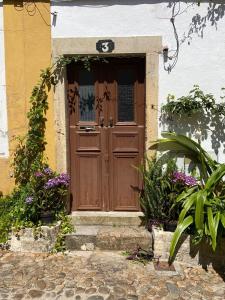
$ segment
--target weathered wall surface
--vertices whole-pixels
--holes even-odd
[[[221,89],[225,84],[225,74],[224,70],[225,62],[224,42],[225,30],[225,4],[219,4],[223,2],[218,0],[218,4],[210,4],[204,1],[200,6],[192,5],[192,1],[185,3],[186,1],[175,7],[175,14],[177,14],[175,21],[177,32],[179,37],[180,51],[178,61],[173,70],[169,73],[164,70],[164,64],[162,54],[160,54],[159,83],[159,107],[155,108],[159,110],[162,103],[166,103],[167,94],[173,94],[177,96],[186,95],[192,88],[194,84],[198,84],[203,91],[213,93],[220,102]],[[94,1],[88,0],[68,1],[52,0],[51,7],[52,12],[57,12],[57,17],[53,20],[52,33],[52,38],[93,37],[162,36],[163,40],[163,45],[167,45],[170,50],[176,49],[176,42],[173,28],[170,19],[172,15],[173,6],[171,1],[163,1],[147,0],[143,1],[133,0],[120,1],[108,0],[100,0]],[[214,149],[216,153],[214,158],[224,161],[223,147],[223,143],[225,139],[223,125],[222,123],[219,130],[214,128],[212,133],[209,127],[209,123],[206,120],[205,124],[200,124],[201,129],[206,128],[202,136],[203,144],[210,153]],[[198,126],[195,124],[191,126],[182,125],[178,124],[175,129],[187,134],[193,133]],[[159,125],[161,130],[165,130],[168,124],[161,124],[159,119]],[[174,55],[173,50],[168,55]],[[209,136],[213,133],[212,140]]]
[[[14,136],[22,135],[26,132],[27,126],[27,120],[26,115],[29,108],[29,100],[32,89],[39,79],[40,70],[49,66],[51,62],[51,32],[50,9],[50,3],[47,1],[34,2],[26,4],[20,1],[6,0],[3,5],[4,25],[5,57],[5,70],[6,90],[7,104],[8,126],[9,147],[10,155],[9,159],[0,159],[0,190],[7,194],[14,185],[13,179],[9,176],[13,173],[9,166],[12,161],[12,154],[16,144],[13,140]],[[52,96],[50,95],[49,99],[50,107],[48,114],[47,135],[46,137],[48,142],[47,154],[50,160],[50,164],[55,167],[55,156],[53,110]]]
[[[0,157],[3,158],[7,158],[8,156],[8,138],[7,125],[8,127],[7,120],[7,113],[6,96],[5,75],[5,56],[4,41],[3,20],[3,4],[4,3],[0,2]]]

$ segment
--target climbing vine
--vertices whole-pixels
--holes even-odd
[[[36,86],[34,86],[30,100],[30,109],[27,115],[28,121],[28,129],[27,134],[23,137],[17,137],[18,144],[15,150],[13,163],[16,186],[10,195],[6,197],[0,197],[0,247],[7,245],[8,236],[12,231],[16,232],[25,227],[32,227],[34,231],[38,231],[43,223],[40,215],[44,212],[51,212],[52,216],[52,222],[60,220],[61,224],[54,251],[61,251],[65,249],[64,235],[74,230],[66,213],[66,199],[67,189],[69,182],[69,176],[66,174],[58,174],[49,168],[45,152],[47,142],[45,137],[46,123],[46,115],[48,108],[48,95],[52,87],[56,85],[63,76],[65,67],[72,62],[78,62],[83,64],[84,68],[90,70],[91,64],[95,61],[107,61],[103,58],[88,56],[73,56],[62,56],[58,57],[53,65],[44,70],[41,70],[40,79]]]
[[[41,70],[40,79],[37,85],[33,88],[30,100],[30,109],[27,116],[28,118],[28,131],[25,137],[21,138],[22,137],[17,138],[18,142],[14,155],[13,165],[14,169],[14,175],[16,183],[20,185],[26,185],[35,171],[39,170],[46,161],[44,154],[46,143],[45,135],[46,123],[46,113],[48,109],[48,94],[53,86],[57,84],[62,76],[65,66],[73,62],[81,62],[86,69],[90,69],[92,61],[104,60],[104,58],[88,56],[73,56],[60,56],[52,66],[44,70]]]
[[[177,99],[176,100],[174,95],[168,95],[167,101],[168,100],[167,104],[163,105],[161,109],[162,113],[164,117],[179,116],[179,117],[184,116],[191,116],[195,114],[200,112],[204,113],[205,112],[211,115],[225,116],[225,103],[217,103],[213,95],[211,94],[206,94],[200,89],[198,85],[195,85],[192,89],[187,96],[183,96]]]

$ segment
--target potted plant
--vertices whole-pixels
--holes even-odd
[[[174,208],[173,205],[177,196],[184,188],[183,185],[181,191],[181,185],[173,181],[173,175],[177,170],[176,162],[173,158],[163,157],[157,158],[155,157],[151,159],[146,158],[145,164],[141,165],[139,169],[143,178],[144,185],[140,197],[140,203],[142,208],[145,215],[145,222],[150,232],[153,226],[162,230],[166,223],[173,221],[177,221],[177,218],[179,214],[178,207]]]
[[[176,206],[175,208],[176,201],[175,201],[179,194],[188,189],[192,187],[197,185],[197,181],[195,177],[188,175],[187,176],[184,172],[178,171],[174,171],[171,175],[171,191],[168,196],[169,200],[170,199],[169,203],[169,207],[167,209],[168,213],[168,217],[165,219],[164,224],[164,230],[166,231],[170,231],[174,232],[176,229],[178,221],[179,215],[180,209],[181,211],[181,207],[180,205],[178,210]]]
[[[63,173],[59,174],[52,171],[49,167],[45,166],[38,171],[34,173],[32,177],[31,177],[29,193],[25,199],[25,206],[28,213],[33,218],[39,219],[43,223],[51,223],[55,218],[57,214],[65,208],[66,196],[68,192],[68,188],[70,179],[68,175]]]

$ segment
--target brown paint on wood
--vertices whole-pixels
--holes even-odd
[[[110,58],[108,63],[96,63],[92,68],[94,76],[94,81],[95,101],[94,99],[95,116],[94,120],[82,121],[79,118],[80,99],[79,90],[79,78],[81,70],[81,66],[72,64],[67,68],[67,76],[68,82],[67,87],[68,91],[69,129],[71,181],[72,210],[136,211],[140,210],[138,198],[139,190],[142,184],[140,176],[135,167],[139,165],[143,159],[144,149],[145,99],[145,64],[144,59],[132,58],[128,59],[114,58]],[[129,69],[134,76],[133,88],[129,89],[129,84],[122,84],[122,96],[124,101],[132,93],[134,102],[133,120],[127,121],[118,120],[120,112],[118,113],[119,71]],[[126,113],[126,107],[121,117],[131,119],[132,111]],[[125,108],[122,102],[120,107]]]

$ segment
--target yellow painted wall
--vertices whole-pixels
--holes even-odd
[[[9,165],[12,161],[13,150],[15,149],[15,141],[12,140],[14,136],[21,135],[26,133],[27,125],[27,120],[26,115],[29,109],[29,100],[32,89],[39,79],[40,70],[48,67],[51,63],[51,34],[50,1],[45,1],[31,2],[27,4],[20,1],[10,0],[3,1],[4,23],[5,49],[6,77],[6,89],[7,99],[8,121],[8,128],[10,144],[10,159],[0,159],[0,190],[5,194],[11,191],[15,181],[9,176],[13,173]],[[51,93],[49,96],[49,107],[46,137],[48,144],[46,151],[51,167],[55,169],[55,137],[53,113],[53,97]]]

